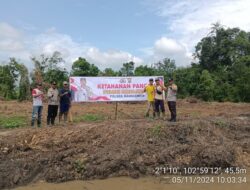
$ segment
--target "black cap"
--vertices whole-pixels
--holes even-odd
[[[154,81],[153,78],[150,78],[149,81]]]

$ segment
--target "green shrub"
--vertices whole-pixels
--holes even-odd
[[[17,116],[5,117],[7,116],[0,116],[0,128],[12,128],[25,127],[23,126],[27,125],[27,123],[25,117]]]
[[[151,129],[151,132],[153,136],[158,137],[160,136],[163,126],[161,125],[156,125],[155,127]]]
[[[103,121],[104,119],[105,118],[101,115],[93,114],[87,114],[80,116],[75,119],[74,121],[79,122],[86,121],[90,122]]]
[[[79,173],[83,173],[81,172],[85,171],[86,167],[85,169],[85,165],[84,161],[78,160],[77,159],[74,163],[74,166],[75,170]]]

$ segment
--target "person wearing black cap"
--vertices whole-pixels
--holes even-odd
[[[68,82],[64,81],[63,84],[63,89],[61,89],[59,93],[60,99],[60,108],[59,119],[59,123],[61,122],[62,116],[63,114],[64,116],[64,123],[65,125],[68,119],[68,116],[69,110],[71,106],[71,91],[69,89]]]
[[[48,94],[47,92],[48,100],[48,109],[47,122],[47,126],[54,125],[55,123],[55,119],[57,115],[58,110],[59,98],[59,92],[57,88],[57,85],[55,81],[52,81],[51,84],[51,88],[48,89]]]
[[[177,87],[174,83],[174,81],[171,77],[169,80],[169,85],[167,91],[167,97],[168,107],[171,114],[171,117],[169,121],[172,122],[176,122],[176,115],[177,117],[176,110],[176,102],[177,96],[176,98],[177,94]]]
[[[163,119],[165,116],[165,105],[164,107],[165,94],[166,86],[165,88],[164,83],[162,79],[160,78],[156,78],[155,81],[155,111],[157,116],[160,117],[160,110],[162,113]]]
[[[37,83],[36,88],[32,90],[33,103],[32,118],[31,122],[31,126],[34,127],[35,121],[37,117],[37,126],[40,127],[41,127],[41,121],[43,106],[43,98],[42,83]]]

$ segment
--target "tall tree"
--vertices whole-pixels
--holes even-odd
[[[135,63],[133,61],[129,61],[131,62],[123,63],[123,67],[121,68],[119,72],[121,74],[119,75],[126,76],[133,76],[134,74],[134,69]]]
[[[196,96],[206,101],[210,101],[214,99],[213,97],[214,93],[215,83],[211,75],[208,70],[203,70],[201,75],[200,77],[199,84],[197,86],[196,92]]]
[[[163,61],[160,61],[154,64],[153,66],[155,70],[157,76],[158,75],[164,76],[164,79],[166,83],[168,79],[169,78],[173,77],[174,72],[176,69],[175,60],[172,60],[168,58],[164,58],[166,59],[163,59]]]
[[[55,51],[51,56],[49,55],[42,54],[38,57],[32,57],[31,59],[34,64],[35,67],[32,73],[31,74],[33,85],[38,82],[44,82],[46,85],[48,87],[51,81],[55,81],[60,84],[65,80],[67,80],[68,76],[68,73],[64,67],[63,69],[63,65],[65,64],[64,58],[63,60],[61,53],[57,51]]]
[[[155,75],[155,69],[153,67],[149,67],[146,65],[141,65],[135,68],[135,76],[151,76]]]
[[[18,94],[18,100],[22,101],[23,100],[28,100],[30,97],[30,88],[29,73],[27,68],[24,64],[20,63],[14,58],[10,58],[10,64],[14,66],[15,66],[16,70],[17,74],[18,72],[19,77]]]
[[[30,98],[30,87],[29,74],[28,70],[26,66],[22,64],[20,64],[18,68],[19,70],[20,75],[19,88],[19,93],[18,98],[20,101],[27,100]]]
[[[16,98],[17,93],[16,92],[16,83],[18,79],[18,69],[13,58],[10,58],[9,62],[0,66],[0,96],[1,96],[7,99],[11,99]]]
[[[199,59],[199,62],[202,68],[212,72],[218,69],[226,70],[234,64],[235,64],[238,58],[245,56],[250,54],[250,42],[249,37],[250,37],[249,33],[243,31],[238,28],[228,28],[226,29],[217,23],[213,26],[209,35],[205,37],[197,44],[194,56]]]
[[[73,63],[72,68],[71,75],[74,76],[97,76],[99,73],[99,68],[93,64],[91,64],[85,59],[81,57],[79,57],[78,60],[77,60]]]
[[[177,83],[178,89],[178,96],[184,98],[190,96],[194,96],[197,88],[197,86],[199,83],[201,72],[200,66],[196,64],[192,64],[191,66],[187,67],[181,67],[175,70],[174,74],[175,76],[175,82]]]
[[[206,69],[211,75],[216,84],[216,88],[214,88],[214,99],[221,101],[249,101],[249,95],[248,90],[250,87],[249,83],[246,83],[250,77],[249,69],[250,65],[249,57],[250,53],[250,33],[239,29],[240,28],[226,28],[222,26],[217,23],[211,28],[211,32],[198,43],[196,47],[195,56],[199,61],[199,65],[201,69]]]
[[[111,68],[105,68],[103,72],[100,74],[103,76],[117,76],[117,72],[116,72]]]

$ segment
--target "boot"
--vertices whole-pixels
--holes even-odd
[[[162,119],[165,120],[165,112],[162,112]]]
[[[55,123],[55,118],[53,118],[55,117],[51,118],[51,124],[54,125]]]
[[[34,127],[34,120],[32,120],[31,123],[31,127]]]
[[[176,118],[174,118],[173,117],[172,122],[176,122]]]
[[[41,121],[39,120],[37,120],[37,126],[40,127],[41,127]]]
[[[168,121],[172,122],[176,122],[176,118],[172,118]]]
[[[160,117],[160,112],[155,113],[157,114],[157,119],[161,118]]]
[[[47,125],[49,128],[50,124],[50,120],[51,120],[48,116],[47,119]]]
[[[154,111],[153,114],[154,119],[156,115]]]

